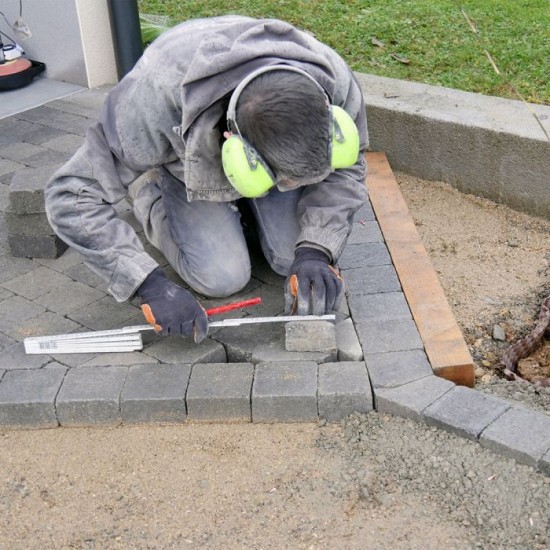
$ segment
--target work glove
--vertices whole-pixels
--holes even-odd
[[[344,287],[343,280],[338,272],[330,263],[330,258],[323,252],[313,248],[303,247],[297,249],[294,261],[290,268],[285,284],[285,313],[303,315],[322,315],[338,309],[342,299]]]
[[[190,292],[170,281],[160,267],[159,267],[150,273],[138,289],[137,294],[141,300],[141,308],[147,321],[154,326],[155,331],[162,335],[174,335],[193,336],[195,343],[201,342],[208,335],[208,320],[206,312]]]

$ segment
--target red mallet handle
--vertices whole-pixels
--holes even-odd
[[[218,307],[212,308],[206,310],[207,315],[210,316],[216,315],[237,309],[251,306],[256,305],[261,303],[261,297],[257,297],[245,301],[237,302]]]

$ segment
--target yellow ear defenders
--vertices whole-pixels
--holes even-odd
[[[345,168],[356,164],[359,153],[359,134],[356,126],[350,115],[340,107],[330,104],[325,91],[316,80],[303,70],[287,65],[276,65],[268,67],[264,67],[252,73],[239,84],[232,94],[227,112],[228,129],[232,132],[222,146],[222,163],[225,174],[232,186],[244,197],[255,198],[263,195],[275,185],[275,176],[265,161],[255,148],[242,137],[236,121],[236,108],[239,97],[248,83],[259,75],[269,71],[284,70],[295,72],[304,75],[315,83],[326,97],[332,121],[330,147],[329,155],[332,169]]]

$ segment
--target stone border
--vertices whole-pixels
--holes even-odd
[[[402,171],[426,179],[447,182],[463,192],[487,198],[540,217],[550,218],[550,194],[547,189],[550,178],[550,144],[530,110],[536,113],[550,135],[550,106],[531,104],[527,106],[522,102],[418,83],[356,73],[365,97],[372,150],[385,151],[394,170]]]

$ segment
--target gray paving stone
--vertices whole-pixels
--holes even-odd
[[[160,338],[162,337],[155,336],[156,342],[144,349],[142,353],[157,359],[162,363],[173,363],[177,364],[186,363],[190,364],[201,363],[223,363],[227,361],[227,357],[224,347],[220,343],[209,338],[199,344],[195,344],[192,339],[173,336]]]
[[[44,312],[44,308],[20,296],[13,296],[0,302],[0,331],[10,336],[10,332],[15,329],[21,324],[27,320]]]
[[[29,258],[58,258],[67,248],[67,244],[60,238],[56,235],[16,235],[8,234],[8,242],[11,254],[16,257]]]
[[[117,303],[111,295],[106,297],[68,314],[69,318],[86,327],[91,330],[106,330],[115,328],[128,322],[128,320],[140,313],[138,308],[127,303]],[[143,324],[143,318],[140,324]]]
[[[295,422],[314,421],[318,420],[317,394],[318,365],[311,361],[301,362],[275,362],[256,365],[252,391],[252,422]]]
[[[11,291],[28,299],[33,300],[47,293],[58,289],[62,289],[73,281],[68,277],[44,266],[40,265],[34,269],[12,279],[2,283],[3,287]]]
[[[5,349],[10,346],[16,344],[17,342],[5,334],[1,332],[0,333],[0,351]]]
[[[346,246],[338,262],[339,267],[343,270],[351,269],[355,268],[391,264],[391,258],[385,243],[365,243],[363,244],[350,244]]]
[[[36,154],[25,159],[25,164],[26,164],[32,167],[39,168],[43,166],[52,165],[57,165],[61,163],[64,163],[70,159],[72,155],[71,153],[56,151],[48,149],[44,149],[44,151],[40,153]]]
[[[70,100],[70,97],[69,100],[64,99],[56,100],[47,103],[47,107],[64,112],[85,117],[90,119],[94,119],[98,118],[99,113],[101,109],[94,108],[76,103]]]
[[[130,367],[121,395],[121,414],[124,422],[180,422],[185,421],[187,416],[185,399],[191,371],[191,366],[187,364],[174,365],[137,365]]]
[[[45,212],[29,214],[20,214],[15,212],[9,207],[5,212],[5,217],[8,234],[13,235],[38,236],[52,235],[55,234],[49,223]]]
[[[27,168],[17,171],[14,175],[9,186],[10,194],[9,192],[10,205],[13,212],[20,214],[41,213],[45,212],[44,191],[44,187],[55,171],[59,166],[47,166],[38,169],[34,168]]]
[[[54,365],[40,370],[20,370],[6,372],[0,383],[0,425],[18,427],[58,427],[55,405],[55,398],[61,385],[67,369],[60,365]]]
[[[21,142],[17,142],[3,147],[1,153],[3,158],[14,161],[24,163],[26,159],[36,154],[44,151],[44,149],[40,146],[29,143]]]
[[[62,112],[58,110],[50,108],[46,106],[40,106],[17,114],[15,118],[25,121],[41,124],[67,132],[84,136],[87,129],[90,125],[92,121],[84,117]]]
[[[0,175],[10,174],[15,172],[20,169],[25,168],[25,165],[21,163],[12,161],[13,160],[4,159],[0,157]]]
[[[56,400],[57,415],[60,424],[68,426],[95,424],[117,424],[121,423],[120,402],[120,396],[128,371],[127,367],[78,367],[70,369],[66,375]]]
[[[376,219],[372,206],[369,199],[367,199],[361,208],[355,213],[354,218],[354,222],[367,221],[375,221]]]
[[[327,321],[304,321],[306,322],[293,321],[285,324],[285,350],[293,352],[337,352],[335,328],[334,323]]]
[[[67,153],[74,154],[84,141],[84,139],[82,136],[71,134],[66,134],[47,141],[42,144],[43,147],[53,150]]]
[[[48,309],[57,313],[64,314],[70,313],[98,300],[105,297],[105,293],[78,282],[68,282],[63,287],[54,289],[39,297],[35,301]]]
[[[83,263],[78,263],[71,266],[64,270],[63,269],[63,273],[68,276],[74,280],[90,287],[96,287],[100,285],[104,284],[103,280],[96,274],[87,266]]]
[[[192,369],[186,400],[189,420],[208,421],[251,421],[251,391],[254,374],[254,366],[250,363],[210,363],[208,364],[195,364]]]
[[[1,369],[0,370],[0,382],[1,382],[6,371]]]
[[[512,407],[485,429],[479,438],[481,445],[503,455],[507,456],[537,469],[538,463],[546,451],[550,450],[550,417],[544,414],[518,407]]]
[[[414,381],[395,388],[378,388],[374,389],[375,405],[378,412],[382,413],[386,413],[405,418],[409,418],[416,421],[422,421],[422,411],[446,393],[452,389],[455,385],[449,381],[434,375],[429,375]]]
[[[411,313],[403,292],[387,292],[378,294],[369,294],[354,296],[349,302],[350,310],[355,324],[359,325],[366,322],[399,319],[412,319]]]
[[[416,326],[413,320],[401,319],[373,322],[356,325],[356,330],[365,355],[366,356],[370,354],[422,349],[423,345]]]
[[[329,421],[335,421],[340,420],[353,412],[365,413],[373,410],[373,396],[365,364],[361,362],[349,362],[344,361],[333,363],[326,363],[319,366],[318,397],[318,408],[319,416]]]
[[[0,355],[0,369],[9,370],[23,369],[27,370],[34,369],[40,369],[52,361],[50,355],[34,354],[27,355],[25,352],[23,343],[14,341],[10,339],[13,343],[5,347]]]
[[[23,274],[32,270],[36,267],[31,260],[20,258],[16,258],[6,255],[0,255],[0,284],[1,284]]]
[[[401,286],[393,265],[362,267],[344,270],[342,273],[344,279],[346,291],[351,300],[355,296],[359,295],[401,291]]]
[[[424,410],[423,413],[426,423],[442,428],[468,439],[477,439],[483,430],[509,409],[511,405],[505,400],[486,395],[466,387],[456,386]]]
[[[10,291],[1,287],[0,288],[0,301],[1,301],[8,298],[9,297],[13,296],[13,293]]]
[[[156,358],[139,351],[132,352],[123,352],[101,353],[95,355],[81,364],[81,366],[130,366],[138,364],[158,364],[159,362]]]
[[[348,318],[336,323],[335,327],[337,351],[337,357],[339,361],[361,361],[364,355],[354,327],[352,318]]]
[[[65,135],[64,131],[57,128],[53,128],[49,126],[21,121],[18,122],[27,125],[22,132],[20,136],[20,141],[41,145],[48,140]]]
[[[59,258],[53,259],[38,259],[37,263],[45,266],[55,271],[62,273],[76,265],[84,265],[82,257],[77,251],[69,247]]]
[[[422,349],[411,350],[365,355],[365,360],[370,378],[373,388],[386,388],[399,386],[429,375],[433,374],[431,366],[423,350]]]
[[[26,336],[44,336],[69,333],[79,329],[80,325],[60,315],[46,311],[26,320],[20,322],[4,330],[9,336],[18,341],[23,341]]]
[[[337,360],[337,352],[290,352],[285,350],[285,329],[283,324],[252,324],[235,327],[224,328],[213,334],[212,338],[222,343],[226,349],[228,362],[249,362],[255,364],[263,362],[296,361],[313,361],[321,363]]]
[[[105,85],[77,92],[63,99],[48,103],[47,105],[57,109],[57,102],[70,103],[76,105],[82,106],[94,111],[99,111],[101,108],[107,96],[109,91],[114,86],[110,85]]]
[[[353,224],[351,233],[347,241],[347,245],[380,242],[384,242],[384,239],[378,224],[376,221],[355,221]]]
[[[550,477],[550,449],[542,458],[539,462],[538,467],[539,470],[545,474],[545,475]]]

